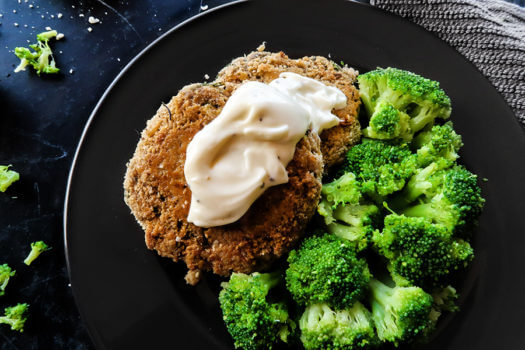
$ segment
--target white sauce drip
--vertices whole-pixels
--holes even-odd
[[[219,115],[194,136],[187,149],[184,173],[192,193],[191,204],[187,220],[197,226],[206,227],[225,225],[236,221],[248,210],[252,203],[269,187],[289,182],[286,167],[293,157],[296,145],[310,128],[317,133],[337,125],[341,121],[330,111],[346,107],[346,97],[339,89],[325,85],[319,81],[288,72],[268,84],[253,81],[242,84],[230,97]]]

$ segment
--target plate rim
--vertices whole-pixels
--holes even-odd
[[[197,14],[172,27],[145,47],[125,65],[106,88],[93,109],[84,125],[81,135],[78,140],[73,157],[71,161],[66,183],[66,190],[64,195],[63,218],[62,222],[63,226],[64,251],[69,282],[76,307],[80,315],[83,324],[87,332],[92,343],[95,347],[100,344],[96,340],[97,338],[85,319],[85,315],[79,304],[79,299],[73,285],[68,234],[68,213],[70,209],[70,200],[73,181],[80,153],[82,149],[91,125],[101,108],[115,87],[134,65],[139,60],[162,41],[174,32],[196,20],[211,13],[227,8],[246,3],[265,0],[233,0]],[[375,6],[355,0],[342,0],[356,6],[363,6],[380,13],[385,16],[395,17],[403,21],[417,30],[425,32],[433,36],[461,56],[464,61],[475,69],[481,77],[487,81],[503,104],[509,114],[513,116],[514,123],[521,131],[521,135],[525,137],[525,126],[519,122],[513,109],[510,107],[501,94],[492,83],[478,68],[478,67],[457,49],[441,38],[435,33],[418,24],[415,23],[406,18]]]
[[[220,5],[208,10],[199,13],[183,21],[179,24],[174,26],[150,43],[128,62],[125,67],[121,70],[104,91],[89,116],[85,124],[77,145],[75,151],[69,170],[66,184],[66,188],[62,213],[63,217],[62,223],[63,229],[64,251],[68,278],[76,309],[79,313],[83,325],[86,330],[93,345],[96,347],[98,343],[95,340],[95,335],[85,320],[85,316],[79,304],[79,299],[73,285],[68,236],[68,213],[70,208],[70,204],[71,189],[75,171],[81,150],[92,123],[107,98],[117,84],[136,62],[150,50],[172,33],[176,31],[201,17],[228,7],[233,7],[239,4],[246,3],[253,0],[234,0],[234,1]]]

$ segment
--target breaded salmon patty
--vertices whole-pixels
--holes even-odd
[[[144,231],[147,247],[156,250],[160,255],[177,261],[183,260],[189,269],[186,279],[189,284],[196,284],[204,271],[210,270],[219,275],[228,276],[232,271],[247,273],[263,270],[273,262],[293,248],[303,235],[306,225],[314,214],[320,197],[322,171],[340,161],[349,147],[360,139],[359,126],[356,117],[359,104],[358,92],[353,85],[357,72],[349,68],[335,67],[330,60],[320,57],[307,57],[296,60],[290,59],[283,53],[254,52],[247,56],[236,59],[219,73],[216,81],[210,84],[193,84],[185,87],[166,105],[161,106],[154,117],[148,121],[132,158],[128,164],[124,182],[125,200]],[[320,136],[308,132],[298,144],[292,160],[287,167],[290,182],[269,188],[238,221],[227,225],[206,228],[198,227],[187,221],[191,198],[191,192],[185,180],[184,169],[187,146],[197,132],[219,115],[228,98],[242,82],[252,80],[269,82],[285,71],[291,71],[339,88],[348,98],[347,107],[334,112],[342,121],[339,126],[323,131]]]

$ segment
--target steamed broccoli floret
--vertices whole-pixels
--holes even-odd
[[[37,34],[37,44],[28,45],[33,51],[24,47],[15,47],[15,55],[21,60],[20,64],[16,67],[15,72],[25,70],[26,66],[31,65],[36,71],[39,76],[42,73],[50,74],[59,72],[59,68],[56,67],[56,63],[54,59],[52,51],[48,43],[50,39],[56,37],[58,33],[54,30]]]
[[[345,171],[354,173],[357,179],[361,184],[362,191],[372,197],[385,196],[399,190],[404,186],[406,181],[414,172],[416,159],[406,144],[399,145],[391,144],[385,141],[370,139],[364,139],[362,143],[354,146],[350,150],[347,154],[347,161]]]
[[[365,249],[371,239],[374,232],[374,227],[378,225],[376,223],[380,217],[380,212],[377,206],[370,204],[359,204],[355,205],[349,205],[339,206],[330,213],[330,218],[334,221],[326,225],[328,232],[341,238],[345,239],[354,243],[358,251]]]
[[[291,251],[288,258],[289,267],[286,271],[286,277],[287,287],[295,301],[302,306],[318,303],[327,303],[338,309],[343,309],[351,307],[353,303],[363,297],[366,290],[370,275],[366,262],[356,256],[356,251],[352,243],[330,234],[326,234],[322,236],[306,238],[298,249]]]
[[[321,193],[324,200],[331,208],[336,208],[340,204],[358,204],[361,198],[361,194],[358,181],[353,173],[347,172],[337,179],[327,184],[323,184]]]
[[[437,125],[433,126],[431,130],[422,132],[413,140],[412,145],[413,148],[417,148],[417,154],[418,164],[421,166],[425,166],[439,159],[447,160],[451,165],[456,161],[459,156],[457,153],[463,145],[461,136],[454,131],[452,122],[448,122],[441,126]]]
[[[17,304],[16,306],[10,307],[5,308],[5,315],[0,318],[0,324],[5,324],[10,325],[12,330],[23,332],[24,325],[27,319],[27,314],[29,305],[25,303],[23,304]]]
[[[385,226],[382,232],[375,232],[373,239],[374,244],[380,254],[387,258],[389,262],[388,267],[395,282],[401,286],[415,285],[430,291],[445,286],[450,274],[454,271],[466,267],[473,257],[473,250],[468,243],[460,239],[453,238],[451,232],[441,225],[433,225],[430,219],[415,217],[406,217],[402,215],[389,215],[384,219]]]
[[[12,270],[7,264],[2,264],[4,265],[0,265],[0,296],[2,296],[5,294],[5,290],[11,277],[15,276],[16,271]]]
[[[434,196],[439,189],[443,182],[446,172],[443,170],[452,166],[450,162],[443,158],[439,158],[425,167],[416,169],[413,176],[407,181],[406,185],[401,192],[397,193],[388,203],[395,209],[401,208],[414,201],[419,197],[423,195],[430,197]]]
[[[382,101],[377,106],[374,112],[370,117],[369,126],[363,130],[363,135],[370,138],[379,139],[394,139],[399,138],[409,142],[412,139],[413,135],[409,124],[410,118],[407,114],[396,109],[389,102]]]
[[[269,292],[283,281],[279,272],[261,274],[256,272],[250,275],[239,273],[232,273],[229,282],[222,283],[223,288],[220,293],[219,298],[224,320],[228,330],[233,339],[236,348],[249,349],[271,349],[280,342],[288,342],[288,336],[295,326],[288,313],[287,305],[283,301],[271,302],[268,297]]]
[[[319,214],[323,216],[328,232],[353,242],[359,250],[366,248],[376,225],[380,218],[380,210],[374,205],[363,202],[360,191],[360,187],[353,173],[345,173],[343,176],[330,183],[323,185],[322,192],[322,198],[318,208]]]
[[[409,115],[410,119],[409,124],[411,131],[414,133],[433,123],[436,118],[446,119],[450,116],[451,110],[451,106],[450,99],[440,87],[438,82],[427,79],[408,71],[392,68],[377,69],[358,76],[359,88],[362,101],[369,116],[373,115],[382,102],[386,102],[392,105],[396,109]]]
[[[12,170],[9,170],[10,165],[6,166],[0,165],[0,192],[5,192],[10,185],[14,182],[19,180],[19,173],[16,172]]]
[[[52,249],[47,244],[42,241],[39,241],[31,243],[31,251],[24,261],[25,265],[30,265],[42,252]]]
[[[370,300],[372,308],[373,320],[376,326],[377,334],[380,340],[392,342],[397,346],[400,342],[406,342],[416,340],[424,340],[427,335],[432,331],[439,316],[432,312],[432,306],[433,300],[431,296],[418,287],[402,287],[398,286],[390,287],[375,279],[371,279],[370,284],[371,296]]]
[[[301,340],[305,349],[309,350],[355,349],[366,349],[378,343],[370,313],[360,302],[355,302],[352,308],[336,311],[332,309],[327,303],[318,304],[314,304],[307,307],[299,321],[299,325],[301,332]]]
[[[477,219],[481,212],[485,201],[481,195],[481,190],[477,183],[477,176],[472,173],[461,166],[456,166],[442,173],[443,178],[438,187],[432,191],[433,196],[429,197],[423,197],[423,203],[419,204],[403,209],[402,213],[408,216],[413,216],[430,218],[433,222],[443,225],[448,229],[455,232],[463,232],[467,228],[475,224]]]

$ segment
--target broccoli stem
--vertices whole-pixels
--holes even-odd
[[[346,239],[350,241],[357,241],[361,239],[363,235],[362,232],[362,228],[359,228],[351,226],[344,225],[336,223],[331,224],[327,225],[328,231],[333,234],[341,238]]]
[[[24,262],[27,265],[29,265],[39,256],[41,252],[33,249],[25,259]]]
[[[35,259],[39,257],[39,256],[42,252],[52,249],[47,244],[42,241],[39,241],[31,243],[31,251],[24,261],[25,265],[30,265]]]
[[[429,125],[433,123],[435,116],[432,115],[428,109],[426,109],[419,111],[421,112],[410,120],[410,126],[413,132],[416,132],[424,128],[427,124]]]
[[[264,283],[267,290],[268,291],[279,284],[281,281],[282,276],[280,271],[275,271],[273,272],[261,274],[260,279]]]
[[[388,303],[383,302],[388,299],[388,298],[392,296],[392,288],[384,284],[378,280],[374,278],[372,278],[369,283],[372,293],[374,301],[380,304],[384,310],[386,304]]]
[[[43,32],[39,34],[37,34],[37,40],[45,42],[51,39],[52,38],[57,36],[58,32],[55,30],[51,30],[49,31]]]
[[[390,299],[393,294],[393,289],[374,278],[371,278],[369,284],[372,295],[371,302],[372,310],[378,331],[381,335],[387,330],[392,333],[398,333],[398,327],[392,314],[389,310],[391,309],[391,304]]]
[[[419,204],[406,208],[402,212],[402,214],[412,217],[426,217],[432,219],[433,221],[437,221],[441,222],[443,221],[447,221],[450,216],[450,214],[443,210],[437,207],[431,203],[423,203]]]
[[[432,187],[432,184],[427,180],[438,168],[437,163],[431,163],[431,164],[415,174],[408,182],[403,194],[407,203],[414,201],[417,197],[421,196],[425,191]]]

